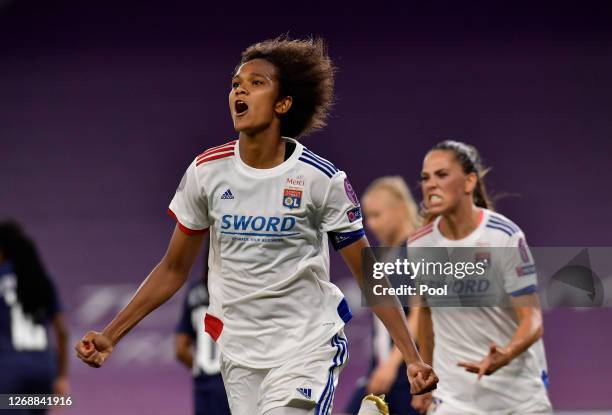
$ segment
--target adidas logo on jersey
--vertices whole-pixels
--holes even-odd
[[[221,199],[234,199],[234,197],[230,189],[229,188],[222,194]]]
[[[312,389],[310,388],[297,388],[296,390],[302,395],[307,398],[310,399],[312,398]]]

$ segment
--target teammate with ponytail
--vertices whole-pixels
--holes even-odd
[[[490,306],[466,307],[435,307],[436,299],[431,297],[423,299],[428,306],[419,310],[418,341],[423,358],[434,367],[441,380],[438,389],[428,396],[413,398],[413,405],[423,413],[439,415],[520,414],[548,414],[552,412],[546,389],[548,380],[543,344],[541,338],[543,330],[542,315],[536,291],[537,280],[532,257],[521,229],[503,215],[493,212],[483,179],[485,172],[477,150],[472,146],[460,142],[447,140],[435,145],[425,157],[421,175],[424,214],[428,222],[408,240],[408,251],[415,247],[474,248],[475,255],[490,255],[490,276],[501,276],[501,284],[481,284],[483,290],[475,295],[488,296],[495,287],[508,306],[504,307],[497,303]],[[456,287],[470,287],[470,284],[455,284],[452,293],[462,295]],[[495,247],[507,248],[499,257]]]

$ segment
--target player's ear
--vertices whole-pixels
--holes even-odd
[[[466,177],[465,186],[465,192],[466,194],[473,193],[478,182],[478,177],[476,173],[472,172],[473,173],[469,173]]]
[[[292,105],[292,98],[291,96],[287,96],[278,100],[275,105],[275,112],[280,115],[286,114],[288,112]]]

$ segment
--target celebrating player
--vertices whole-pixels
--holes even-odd
[[[434,366],[442,381],[433,395],[433,404],[429,395],[413,397],[413,405],[423,411],[432,403],[428,413],[437,415],[506,414],[546,414],[552,412],[547,393],[547,375],[542,336],[543,327],[541,310],[535,288],[537,283],[534,264],[523,233],[518,226],[505,217],[492,211],[482,177],[484,173],[478,153],[474,147],[455,141],[445,141],[433,147],[424,159],[421,177],[421,184],[425,209],[430,222],[409,238],[408,249],[416,247],[476,247],[484,252],[491,247],[507,247],[501,258],[491,257],[492,275],[501,275],[502,297],[508,300],[509,307],[498,306],[461,308],[451,307],[432,307],[433,298],[426,298],[429,306],[419,311],[419,346],[425,360]],[[478,284],[483,299],[496,284]],[[458,283],[453,292],[461,294],[459,287],[470,287],[470,285]]]
[[[177,224],[166,254],[140,287],[131,301],[101,333],[88,332],[76,346],[79,357],[89,365],[99,367],[108,357],[119,340],[145,316],[173,295],[184,282],[199,250],[204,234],[210,234],[209,278],[210,306],[205,318],[206,331],[217,341],[221,351],[221,370],[233,415],[330,414],[339,373],[348,358],[347,341],[342,327],[352,317],[348,305],[339,289],[329,281],[328,239],[341,254],[361,286],[365,284],[361,269],[361,249],[368,246],[362,227],[359,201],[344,172],[294,139],[322,127],[333,96],[333,67],[321,40],[305,41],[279,38],[254,45],[245,50],[233,76],[229,99],[230,112],[239,139],[208,149],[195,158],[189,166],[170,204],[170,214],[176,218]],[[400,305],[393,307],[374,307],[374,311],[387,327],[406,362],[413,392],[419,394],[435,388],[437,379],[431,368],[421,361],[409,333]]]
[[[376,179],[366,190],[362,198],[362,203],[366,225],[374,234],[381,246],[390,247],[397,247],[405,245],[410,235],[419,228],[421,220],[419,215],[418,208],[404,179],[398,176],[389,176]],[[411,405],[410,387],[404,374],[406,369],[400,351],[394,346],[388,333],[381,321],[374,316],[373,323],[373,356],[371,369],[366,380],[360,379],[357,383],[363,385],[356,389],[347,409],[348,413],[356,414],[362,398],[365,392],[384,394],[392,414],[400,415],[417,414]],[[417,321],[417,313],[406,308],[408,323],[411,333],[416,333]]]

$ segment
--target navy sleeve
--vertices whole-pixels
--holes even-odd
[[[51,301],[48,315],[51,320],[56,314],[63,312],[63,307],[59,295],[58,291],[52,279],[49,277],[49,282],[51,294]]]
[[[192,336],[190,337],[196,338],[196,334],[191,321],[191,312],[190,308],[188,304],[189,290],[188,290],[183,303],[181,314],[180,318],[175,330],[176,333],[186,334]]]

